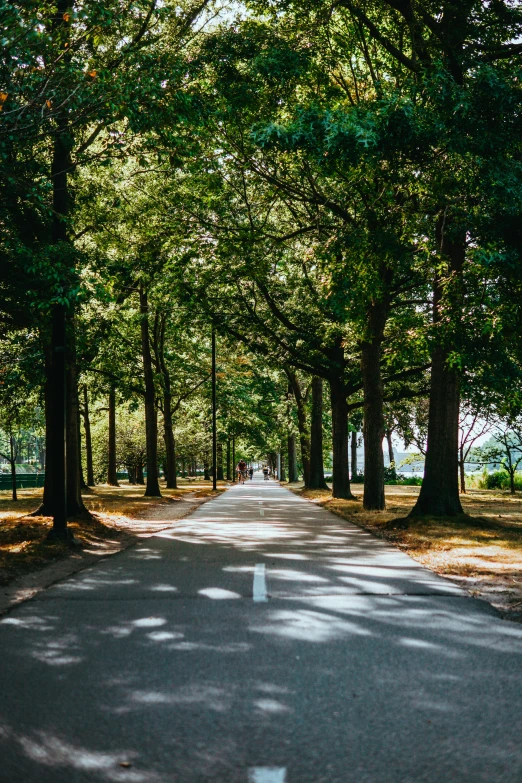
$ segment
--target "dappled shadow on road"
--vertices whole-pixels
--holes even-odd
[[[246,783],[248,766],[288,767],[288,783],[515,780],[522,767],[516,706],[522,694],[519,674],[522,628],[497,619],[491,611],[368,534],[283,493],[266,501],[250,487],[241,497],[242,509],[227,508],[228,494],[159,536],[143,541],[132,551],[70,580],[0,621],[7,708],[0,737],[7,762],[7,781],[96,781],[204,783]],[[255,564],[265,563],[270,598],[265,604],[251,601]],[[245,523],[237,524],[238,513],[245,513]],[[239,490],[229,493],[231,505]],[[254,505],[260,518],[252,520]]]

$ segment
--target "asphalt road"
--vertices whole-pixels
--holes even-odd
[[[486,604],[467,597],[453,584],[423,569],[406,555],[271,482],[258,479],[205,504],[191,516],[132,548],[59,584],[0,620],[0,782],[5,783],[83,783],[89,781],[136,783],[492,783],[522,781],[522,626],[500,620]]]

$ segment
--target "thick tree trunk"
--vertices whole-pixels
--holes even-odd
[[[305,487],[308,488],[310,483],[310,442],[307,425],[305,403],[302,393],[301,386],[297,377],[293,371],[286,369],[287,374],[296,405],[297,413],[299,436],[301,451],[301,458],[303,469],[303,475]]]
[[[135,480],[136,485],[145,485],[144,473],[144,469],[143,464],[140,460],[136,468],[136,482]]]
[[[76,324],[74,314],[68,318],[68,327],[66,340],[68,361],[66,370],[67,374],[66,395],[66,480],[67,516],[74,516],[86,512],[81,495],[80,432],[79,424],[80,418],[77,373],[76,344]]]
[[[333,472],[332,493],[334,498],[355,499],[350,489],[350,485],[348,465],[348,411],[345,386],[341,379],[333,378],[329,380],[332,414],[332,439],[333,461]]]
[[[310,489],[328,489],[324,476],[323,453],[323,379],[315,375],[312,379],[312,402],[311,425],[310,454],[310,474],[309,485]]]
[[[380,339],[376,339],[362,344],[362,358],[361,362],[364,398],[364,415],[363,426],[364,448],[364,509],[369,510],[381,510],[385,509],[383,442],[384,435],[383,388],[380,367]]]
[[[294,433],[288,436],[287,444],[288,454],[288,479],[289,483],[297,482],[299,477],[298,475],[297,460],[296,441]]]
[[[353,431],[351,433],[350,445],[351,453],[351,474],[352,480],[356,476],[358,471],[357,460],[357,432]]]
[[[49,496],[44,501],[45,511],[53,515],[53,527],[47,538],[51,540],[67,540],[72,538],[67,528],[67,513],[83,510],[76,474],[73,487],[67,488],[68,473],[66,461],[66,449],[70,441],[74,442],[75,453],[72,459],[77,462],[77,444],[73,434],[66,432],[71,424],[70,408],[67,404],[67,366],[70,362],[67,356],[67,320],[66,305],[57,302],[52,308],[52,320],[50,378],[50,427],[48,431],[49,439],[47,443],[48,457],[52,463],[51,482]],[[73,139],[69,124],[69,116],[65,108],[57,118],[57,127],[54,134],[51,170],[53,202],[52,232],[52,243],[57,249],[68,244],[67,222],[70,211],[70,200],[68,184],[68,173],[71,169],[71,153]],[[52,22],[52,29],[64,28],[68,38],[69,11],[69,0],[57,0],[56,9]],[[77,430],[77,416],[72,423],[73,430]],[[66,279],[61,283],[66,291]]]
[[[463,513],[459,495],[458,466],[459,431],[460,372],[448,363],[448,359],[454,346],[448,336],[439,334],[432,355],[432,363],[427,445],[424,476],[418,499],[409,515],[414,516],[430,514],[440,516]],[[440,217],[437,227],[437,237],[438,245],[449,264],[449,271],[453,278],[453,288],[459,285],[465,254],[465,236],[461,235],[456,242],[447,235],[452,226],[445,226],[445,219]],[[433,319],[435,326],[441,322],[442,317],[443,281],[436,279],[434,287]],[[459,291],[453,290],[452,308],[457,319],[461,313]]]
[[[111,486],[119,486],[117,476],[116,432],[116,396],[115,387],[111,386],[109,394],[108,409],[108,465],[107,484]]]
[[[280,455],[280,473],[279,480],[282,481],[286,481],[286,475],[285,464],[284,455],[284,451],[282,448]]]
[[[85,437],[86,465],[87,469],[87,485],[91,487],[95,485],[93,467],[92,441],[90,421],[88,395],[87,386],[83,385],[83,414]]]
[[[161,497],[159,482],[157,459],[157,412],[156,408],[154,379],[149,335],[148,304],[147,293],[141,285],[140,290],[141,340],[145,390],[145,409],[146,443],[147,481],[145,496]]]

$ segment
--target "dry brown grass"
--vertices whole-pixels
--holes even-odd
[[[211,483],[200,480],[193,482],[180,480],[178,490],[169,490],[163,487],[161,499],[144,497],[144,487],[122,483],[120,487],[99,486],[82,494],[84,503],[93,516],[69,520],[69,527],[84,547],[103,546],[104,541],[115,541],[122,536],[122,522],[146,518],[148,513],[159,506],[178,502],[184,497],[202,498],[214,495]],[[47,517],[29,515],[38,508],[41,501],[43,489],[20,489],[18,502],[12,501],[10,491],[0,492],[0,585],[6,584],[18,576],[26,574],[67,555],[70,550],[66,545],[58,543],[47,543],[45,539],[52,525],[52,520]],[[218,493],[226,487],[226,482],[218,482]]]
[[[362,487],[355,485],[352,489],[359,500],[349,501],[334,499],[329,491],[306,491],[300,486],[293,484],[290,488],[344,518],[391,542],[434,571],[454,579],[465,586],[472,594],[483,597],[514,619],[522,620],[522,496],[513,496],[497,491],[471,490],[461,498],[466,514],[455,517],[429,517],[405,519],[416,499],[419,489],[415,487],[390,486],[386,488],[387,507],[385,512],[367,512],[362,507]]]

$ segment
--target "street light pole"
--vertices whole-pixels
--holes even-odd
[[[216,340],[214,326],[212,329],[212,449],[213,471],[213,489],[217,490],[217,422],[216,399]]]

